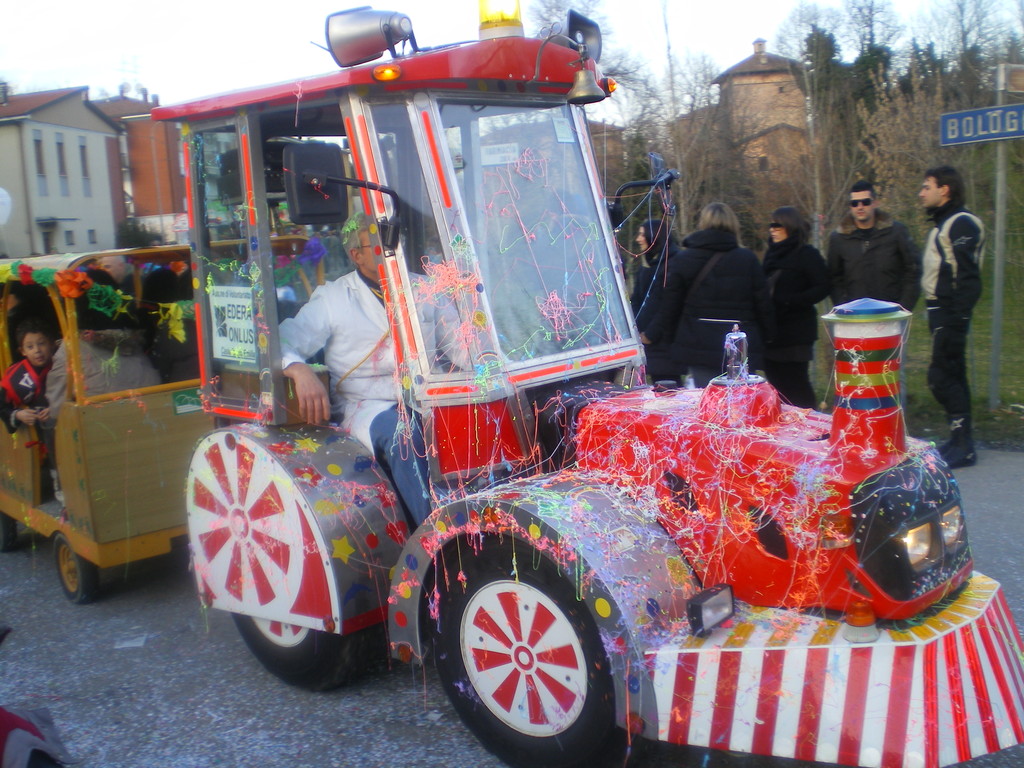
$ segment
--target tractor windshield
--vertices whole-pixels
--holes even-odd
[[[473,245],[503,356],[512,364],[540,358],[571,355],[618,342],[629,335],[629,325],[619,291],[609,247],[601,226],[596,196],[587,173],[579,135],[569,107],[563,104],[521,106],[442,103],[440,113],[466,212]]]

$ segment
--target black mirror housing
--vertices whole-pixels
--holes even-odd
[[[283,155],[285,189],[290,219],[297,224],[328,224],[348,220],[348,198],[342,183],[326,181],[328,177],[339,178],[345,176],[341,148],[336,145],[322,142],[306,142],[286,145]]]

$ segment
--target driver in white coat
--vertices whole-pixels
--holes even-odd
[[[425,445],[419,418],[400,419],[396,356],[378,276],[375,254],[364,215],[356,214],[357,225],[347,224],[345,246],[356,270],[316,289],[295,317],[284,320],[280,327],[283,372],[293,381],[301,417],[311,424],[339,423],[386,467],[414,525],[418,526],[431,512]],[[432,336],[448,330],[450,339],[455,328],[436,321],[437,308],[427,304],[418,307],[421,325]],[[330,395],[306,360],[323,348],[330,376]],[[468,355],[450,343],[438,343],[450,360],[459,361]]]

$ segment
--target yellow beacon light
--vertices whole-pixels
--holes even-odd
[[[480,39],[484,40],[502,37],[520,36],[524,34],[519,0],[479,0],[480,22]]]

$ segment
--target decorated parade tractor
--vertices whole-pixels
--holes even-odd
[[[20,526],[53,538],[56,564],[62,590],[73,603],[89,602],[99,594],[101,570],[169,552],[175,542],[186,543],[185,508],[180,491],[194,443],[213,426],[199,399],[191,278],[187,275],[191,256],[188,246],[162,246],[79,254],[53,255],[6,261],[0,268],[0,285],[6,310],[0,318],[0,366],[5,370],[20,359],[16,337],[19,322],[32,318],[63,348],[50,374],[51,386],[59,368],[65,397],[52,426],[20,424],[0,442],[0,550],[9,551],[21,544]],[[109,274],[99,266],[112,264],[109,285],[96,282],[89,274]],[[133,331],[118,319],[130,317],[138,321]]]
[[[742,331],[728,336],[728,372],[702,390],[657,390],[643,384],[644,352],[626,300],[623,273],[582,105],[602,100],[613,88],[597,71],[601,36],[595,25],[573,13],[563,33],[528,40],[516,14],[490,14],[482,1],[481,40],[420,50],[407,16],[361,8],[329,16],[326,35],[339,72],[155,109],[154,117],[181,122],[187,163],[204,407],[219,424],[196,445],[187,480],[188,529],[201,602],[232,613],[249,648],[269,670],[290,683],[321,689],[345,681],[374,647],[408,663],[433,662],[457,712],[490,749],[516,766],[585,766],[621,758],[633,740],[646,739],[849,765],[936,768],[1024,741],[1024,681],[1019,634],[998,583],[974,571],[957,483],[932,446],[907,438],[899,400],[899,359],[908,313],[891,304],[863,300],[838,307],[825,318],[835,346],[835,407],[832,416],[784,405],[770,385],[746,371]],[[282,370],[281,322],[302,312],[311,285],[349,272],[364,249],[372,249],[389,328],[354,359],[393,349],[400,434],[419,424],[425,436],[432,514],[417,527],[407,515],[385,467],[344,427],[304,424]],[[271,243],[282,235],[303,238],[303,250],[281,266]],[[677,175],[669,170],[629,189],[663,190]],[[319,368],[334,389],[352,372]]]

